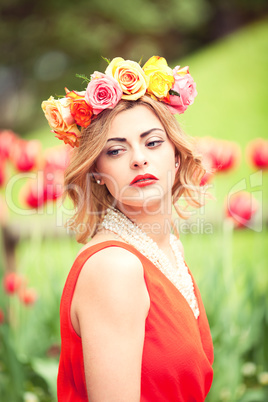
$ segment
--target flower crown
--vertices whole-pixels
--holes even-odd
[[[104,74],[100,72],[94,72],[91,76],[90,80],[83,76],[78,76],[87,81],[87,88],[83,92],[71,91],[65,88],[66,96],[59,99],[55,99],[51,96],[48,100],[42,102],[42,108],[50,126],[56,137],[62,140],[73,147],[78,146],[81,134],[81,127],[85,128],[89,126],[93,118],[106,109],[113,109],[121,99],[134,101],[146,94],[155,100],[163,102],[168,106],[172,114],[178,113],[181,114],[192,104],[197,93],[195,83],[189,72],[188,66],[181,68],[178,66],[172,70],[167,64],[165,58],[157,56],[152,56],[142,68],[139,63],[118,57],[114,58],[108,65]]]

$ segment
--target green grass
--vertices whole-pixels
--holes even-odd
[[[197,83],[198,96],[195,100],[194,105],[190,107],[184,115],[179,117],[185,129],[190,135],[199,136],[208,136],[238,141],[240,145],[245,146],[248,141],[258,136],[267,138],[268,115],[267,114],[268,94],[267,90],[268,78],[267,72],[268,68],[268,25],[266,20],[261,23],[257,23],[223,39],[187,58],[184,62],[190,66],[190,72]]]

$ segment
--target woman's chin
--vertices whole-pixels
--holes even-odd
[[[157,214],[163,212],[163,199],[158,197],[150,198],[146,197],[143,199],[128,199],[130,198],[119,200],[117,201],[116,205],[123,213],[127,214],[132,212],[133,213],[137,210],[142,210],[147,213],[150,214]]]

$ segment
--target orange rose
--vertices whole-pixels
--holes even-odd
[[[68,144],[73,147],[77,147],[79,146],[79,142],[81,135],[80,131],[76,125],[73,126],[73,131],[63,131],[53,130],[53,131],[56,135],[57,138],[64,141],[65,144]]]
[[[82,127],[87,127],[90,125],[93,112],[92,108],[85,100],[85,98],[74,91],[66,93],[66,97],[71,100],[70,107],[70,111],[76,123],[77,124]]]
[[[71,113],[70,108],[71,100],[66,98],[56,100],[52,96],[46,101],[42,101],[42,108],[44,112],[49,124],[53,131],[56,135],[56,137],[64,141],[64,143],[71,145],[73,147],[78,146],[79,142],[80,135],[80,131],[75,123],[75,120]]]
[[[56,100],[52,96],[46,101],[42,101],[42,108],[44,112],[50,126],[53,130],[68,131],[69,128],[75,123],[74,119],[71,114],[70,109],[70,100],[66,98]]]

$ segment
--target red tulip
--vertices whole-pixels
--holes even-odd
[[[214,171],[213,171],[211,163],[211,159],[208,155],[207,150],[208,152],[208,146],[207,139],[208,138],[205,137],[201,138],[197,138],[195,144],[196,148],[196,152],[200,155],[201,155],[203,167],[204,167],[206,171],[201,180],[199,184],[200,186],[204,186],[205,185],[212,180]]]
[[[21,172],[25,172],[30,171],[36,168],[40,164],[41,146],[40,142],[37,140],[33,140],[27,141],[20,138],[15,144],[11,153],[11,159],[13,163],[17,170]]]
[[[212,180],[213,176],[213,174],[209,172],[206,172],[202,178],[200,182],[200,186],[203,186],[207,184]]]
[[[52,200],[53,201],[60,197],[63,193],[64,179],[64,171],[68,164],[69,164],[72,148],[65,145],[66,146],[52,148],[45,151],[43,161],[43,172],[37,175],[36,179],[30,179],[22,189],[20,195],[21,203],[25,205],[29,208],[37,209],[44,205],[48,201]]]
[[[63,189],[63,172],[59,171],[53,172],[47,172],[42,175],[42,177],[39,176],[35,179],[29,179],[25,186],[21,189],[20,196],[20,202],[28,208],[33,209],[37,209],[43,206],[47,201],[51,200],[55,200],[62,195]]]
[[[43,174],[42,176],[38,175],[35,179],[29,179],[25,186],[21,189],[19,197],[22,204],[29,208],[34,209],[40,208],[46,202],[44,194],[44,183]]]
[[[60,354],[61,348],[59,344],[52,344],[47,351],[47,356],[53,358],[57,358]]]
[[[204,137],[197,140],[197,149],[203,156],[205,164],[208,164],[213,172],[222,171],[227,171],[233,169],[239,163],[241,154],[239,146],[235,143],[230,141],[216,139],[209,137]]]
[[[44,199],[47,201],[52,200],[52,201],[57,199],[58,198],[62,195],[63,191],[64,182],[63,171],[59,170],[52,171],[52,170],[48,171],[48,169],[44,172],[45,176],[44,183]]]
[[[3,286],[6,293],[11,295],[12,294],[16,293],[22,285],[24,281],[22,277],[16,273],[14,272],[9,272],[11,273],[6,273],[3,279]]]
[[[64,145],[66,146],[55,147],[50,149],[45,152],[44,178],[44,196],[46,200],[55,200],[62,195],[64,182],[64,171],[68,165],[70,161],[72,147]]]
[[[268,169],[268,140],[261,138],[257,138],[255,139],[249,143],[246,149],[246,155],[247,159],[251,165],[258,169]]]
[[[0,309],[0,325],[4,323],[5,319],[5,317],[4,313],[2,309]]]
[[[217,147],[213,150],[212,155],[213,164],[216,170],[219,171],[227,171],[235,167],[238,163],[240,159],[240,150],[239,146],[235,143],[228,141],[221,140],[220,142],[219,140]]]
[[[235,226],[239,228],[246,227],[250,224],[249,223],[255,214],[258,208],[258,201],[254,198],[252,194],[245,191],[241,191],[230,195],[227,200],[226,209],[226,213],[227,217],[231,217],[233,219]]]
[[[22,303],[28,306],[32,305],[36,302],[37,298],[37,292],[32,288],[23,288],[19,293],[19,297]]]
[[[63,171],[57,170],[53,171],[52,169],[49,171],[44,171],[42,175],[38,175],[35,179],[29,179],[25,186],[21,189],[20,196],[20,202],[28,208],[37,209],[43,206],[46,202],[51,200],[53,201],[62,195],[63,189]]]
[[[18,138],[16,134],[13,131],[9,130],[4,130],[0,132],[0,159],[4,159],[9,158],[11,151],[14,145]]]
[[[54,170],[65,170],[68,165],[70,161],[71,155],[73,149],[72,147],[65,144],[66,145],[60,146],[58,146],[45,150],[44,155],[45,164],[44,165],[44,169],[48,168],[48,167],[53,169]]]
[[[0,187],[2,187],[4,185],[6,177],[5,169],[6,165],[6,162],[4,158],[2,159],[0,159]]]

